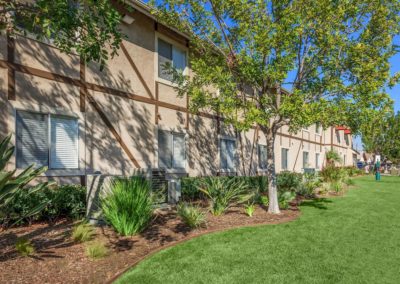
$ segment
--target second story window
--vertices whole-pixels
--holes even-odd
[[[235,160],[236,144],[235,140],[231,139],[221,139],[220,142],[220,165],[221,169],[230,170],[235,170]]]
[[[187,66],[186,61],[186,52],[183,50],[161,39],[158,39],[158,77],[165,80],[172,81],[172,74],[170,74],[168,68],[165,67],[169,65],[175,68],[180,72],[184,72]]]
[[[335,132],[337,141],[340,145],[341,141],[340,132],[337,130]]]
[[[176,133],[169,131],[158,130],[158,163],[160,168],[177,169],[184,169],[186,162],[186,151],[185,134],[181,133]]]

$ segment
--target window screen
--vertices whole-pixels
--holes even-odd
[[[235,153],[236,143],[234,140],[226,139],[221,139],[220,152],[221,168],[224,169],[235,170]]]
[[[283,170],[287,170],[288,168],[288,149],[282,148],[281,153],[282,164],[282,168]]]
[[[264,169],[268,168],[267,167],[267,147],[264,145],[258,145],[258,150],[259,164],[259,168]]]
[[[160,39],[158,39],[158,76],[161,78],[168,80],[172,80],[172,75],[168,73],[165,69],[166,64],[172,64],[172,45]]]
[[[316,153],[315,160],[316,169],[319,169],[320,167],[320,154],[318,153]]]
[[[307,152],[303,152],[303,168],[308,168],[309,166],[309,153]]]
[[[181,133],[175,133],[168,131],[159,130],[158,135],[158,160],[160,168],[173,168],[184,169],[186,161],[186,149],[185,135]]]
[[[69,118],[65,117],[57,117],[51,116],[51,141],[50,164],[50,168],[57,169],[78,169],[78,123],[76,119]]]
[[[29,166],[34,163],[38,166],[48,166],[49,153],[48,150],[48,115],[21,111],[17,111],[16,130],[16,159],[17,167],[21,168]]]

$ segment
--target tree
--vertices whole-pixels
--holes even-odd
[[[371,120],[371,122],[361,127],[361,134],[364,151],[376,154],[380,154],[386,159],[390,160],[393,162],[400,162],[400,111],[396,115],[392,110],[387,112],[383,112],[378,115],[374,116]]]
[[[267,141],[267,166],[269,201],[268,212],[279,213],[276,183],[274,144],[278,129],[287,125],[292,132],[320,121],[325,128],[331,125],[348,125],[355,134],[359,127],[358,117],[366,110],[380,109],[389,99],[383,88],[394,81],[390,76],[388,59],[397,52],[393,42],[394,35],[399,33],[399,19],[400,3],[396,0],[368,1],[355,0],[343,1],[319,0],[273,0],[255,1],[233,0],[164,0],[156,1],[154,13],[160,20],[190,35],[190,65],[193,71],[191,76],[185,76],[177,70],[172,71],[179,95],[189,94],[192,111],[202,109],[215,111],[240,131],[255,127],[261,130]],[[284,87],[292,90],[287,92]]]
[[[110,55],[115,55],[119,47],[123,37],[119,29],[120,16],[116,10],[111,5],[109,0],[37,0],[33,1],[7,0],[0,0],[0,31],[6,31],[8,35],[13,36],[19,33],[33,33],[39,40],[50,39],[55,46],[68,53],[75,50],[84,60],[99,62],[101,67],[103,67]]]

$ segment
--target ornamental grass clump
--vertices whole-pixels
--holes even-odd
[[[111,190],[104,195],[101,199],[101,207],[106,220],[120,235],[127,236],[134,235],[144,230],[151,220],[153,213],[153,201],[150,184],[144,177],[138,176],[127,178],[119,178],[114,180],[111,185]]]
[[[199,207],[184,203],[182,203],[177,206],[177,212],[180,218],[191,228],[198,228],[205,225],[206,221],[206,218],[204,212],[203,213]]]
[[[103,242],[99,241],[96,240],[86,245],[86,254],[89,258],[93,260],[102,258],[108,255],[109,251],[105,244]]]
[[[254,213],[255,209],[255,205],[253,204],[249,204],[245,206],[245,213],[250,217],[252,217]]]
[[[72,239],[76,242],[86,242],[90,240],[94,237],[95,233],[95,230],[93,226],[87,223],[82,223],[76,226],[75,226],[72,232]]]
[[[205,178],[200,186],[199,190],[204,193],[207,198],[209,199],[211,207],[210,210],[213,215],[218,216],[224,213],[229,208],[234,205],[246,202],[254,195],[248,191],[248,187],[244,181],[235,179],[212,177],[208,177],[210,178]]]

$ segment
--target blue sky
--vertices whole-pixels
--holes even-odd
[[[399,111],[400,111],[400,84],[399,84],[392,89],[388,89],[387,91],[391,96],[394,101],[394,108],[396,112]],[[392,74],[397,73],[395,72],[400,72],[400,54],[398,54],[392,58],[390,62],[391,64],[391,68]],[[400,45],[400,36],[397,36],[395,40],[395,42],[396,44]]]

